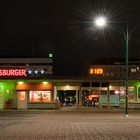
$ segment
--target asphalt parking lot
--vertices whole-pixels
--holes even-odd
[[[0,140],[140,140],[140,112],[131,112],[128,117],[124,117],[123,113],[121,112],[102,112],[80,111],[55,111],[52,110],[48,111],[4,111],[6,112],[1,111],[0,114]]]

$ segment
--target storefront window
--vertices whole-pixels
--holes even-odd
[[[107,90],[101,90],[101,95],[107,95]]]
[[[138,98],[140,98],[140,88],[139,86],[137,90],[138,94]]]
[[[128,100],[129,102],[133,102],[135,99],[134,87],[133,86],[128,88],[129,90]]]
[[[119,93],[120,97],[120,103],[125,103],[125,93],[126,95],[125,87],[121,87],[120,90],[120,95]]]
[[[98,106],[99,102],[98,104],[99,100],[99,91],[97,90],[83,90],[82,93],[82,106],[89,107],[91,107]]]
[[[106,106],[107,104],[107,90],[101,90],[101,95],[100,99],[101,97],[100,102],[101,106]]]
[[[130,86],[132,87],[128,87],[128,101],[130,102],[134,102],[136,97],[135,93],[134,92],[134,86]],[[125,101],[125,100],[126,96],[125,98],[126,93],[125,89],[121,89],[120,92],[120,102],[124,103]]]
[[[19,100],[25,100],[25,91],[21,91],[19,94]]]
[[[51,100],[51,91],[29,91],[29,102],[50,102]]]

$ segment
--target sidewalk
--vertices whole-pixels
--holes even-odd
[[[85,114],[85,111],[63,111],[49,110],[43,111],[45,110],[36,111],[30,110],[32,111],[25,111],[27,112],[21,111],[11,112],[9,111],[0,115],[0,140],[139,140],[140,138],[140,117],[139,113],[133,113],[128,117],[124,117],[122,113],[112,113],[106,112],[108,113],[99,112],[101,113],[88,111]]]
[[[81,108],[73,107],[61,107],[60,110],[63,111],[82,111],[97,112],[124,112],[125,110],[125,108],[120,108],[116,107],[115,109],[115,107],[111,107],[108,109],[105,107],[100,108],[100,109],[97,107],[79,107]],[[128,111],[133,112],[140,112],[140,109],[135,109],[129,108]]]
[[[96,113],[101,112],[105,113],[106,112],[113,113],[117,112],[124,113],[125,111],[125,109],[123,108],[111,108],[107,109],[106,107],[102,107],[100,110],[98,107],[83,107],[79,108],[75,107],[62,107],[58,109],[31,109],[23,110],[11,109],[5,110],[7,109],[1,110],[0,111],[1,112],[37,112],[35,113],[40,112],[94,112]],[[128,113],[131,112],[135,112],[140,113],[140,109],[128,109]]]

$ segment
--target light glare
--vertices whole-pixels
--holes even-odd
[[[98,17],[95,19],[95,24],[97,27],[101,27],[100,28],[105,26],[106,24],[106,18],[102,16]]]

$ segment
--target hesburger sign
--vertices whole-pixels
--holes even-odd
[[[0,76],[7,76],[5,77],[14,76],[23,76],[23,77],[27,76],[26,71],[25,69],[0,69]]]

